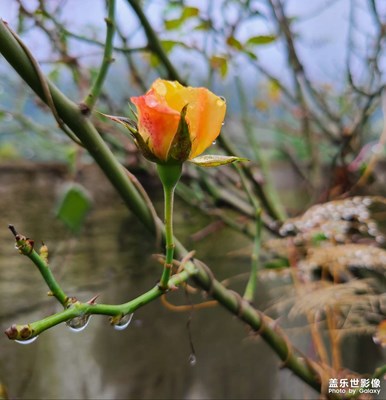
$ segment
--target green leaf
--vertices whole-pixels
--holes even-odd
[[[168,53],[177,45],[181,44],[180,42],[172,40],[161,40],[161,43],[166,52]]]
[[[153,53],[151,53],[149,62],[151,67],[155,68],[159,66],[160,65],[160,61],[158,56]]]
[[[222,78],[224,78],[226,75],[228,71],[228,61],[226,57],[222,56],[214,55],[216,56],[212,56],[210,60],[210,64],[213,69],[219,70]]]
[[[180,28],[181,26],[187,19],[195,17],[199,15],[199,9],[195,7],[184,7],[180,16],[180,17],[172,19],[166,20],[164,20],[164,25],[167,30],[172,30]]]
[[[55,68],[49,72],[48,76],[51,82],[58,83],[60,76],[60,72],[59,68]]]
[[[241,161],[249,161],[248,159],[234,156],[214,155],[202,155],[190,160],[189,161],[199,166],[204,167],[215,167]]]
[[[229,38],[228,36],[226,43],[230,46],[238,50],[242,50],[243,48],[243,46],[240,41],[237,40],[234,36],[230,36]]]
[[[244,49],[244,53],[250,58],[254,61],[257,61],[258,59],[258,57],[251,51],[247,51],[249,50]]]
[[[287,258],[279,257],[278,258],[271,260],[267,261],[264,265],[264,269],[281,269],[289,267],[289,262]]]
[[[176,19],[165,20],[164,23],[165,28],[168,30],[172,30],[177,29],[181,26],[184,21],[180,18],[176,18]]]
[[[246,41],[246,45],[248,46],[255,45],[264,45],[269,44],[273,42],[277,39],[277,36],[273,35],[258,35],[260,36],[255,36],[250,38]]]
[[[199,9],[195,7],[185,7],[183,10],[181,17],[184,20],[195,17],[199,15]]]
[[[212,28],[212,24],[211,20],[204,20],[204,19],[193,29],[198,31],[202,30],[206,31],[211,29]]]
[[[19,149],[13,144],[11,143],[1,143],[0,148],[0,160],[14,160],[20,157]]]
[[[84,221],[91,206],[91,197],[83,186],[75,183],[71,183],[66,186],[58,204],[56,215],[73,233],[78,233],[83,225]]]

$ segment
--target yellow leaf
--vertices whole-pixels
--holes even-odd
[[[281,95],[281,89],[279,83],[275,80],[270,80],[268,83],[268,96],[271,101],[275,103],[279,102]]]

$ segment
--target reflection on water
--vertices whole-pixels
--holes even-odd
[[[11,398],[30,399],[97,399],[252,398],[279,398],[286,389],[278,386],[278,359],[259,338],[248,340],[244,325],[221,308],[212,308],[193,313],[190,328],[197,359],[192,359],[187,326],[189,314],[169,312],[158,300],[136,312],[125,330],[116,330],[109,324],[108,317],[93,316],[84,330],[74,333],[64,324],[45,332],[32,344],[22,347],[3,336],[0,340],[0,381],[7,386]],[[71,237],[53,216],[56,195],[64,179],[64,174],[59,171],[44,169],[10,169],[0,175],[0,314],[0,324],[3,331],[12,323],[24,323],[36,320],[60,309],[53,299],[47,297],[47,287],[30,261],[15,251],[12,235],[8,232],[7,224],[12,222],[20,232],[48,244],[50,264],[57,278],[67,293],[86,301],[99,293],[98,301],[105,303],[122,303],[152,287],[160,275],[161,267],[150,256],[156,250],[153,239],[133,216],[127,211],[104,178],[93,169],[84,169],[82,181],[93,195],[94,207],[79,238]],[[222,231],[208,241],[194,244],[198,256],[209,263],[218,277],[223,278],[248,270],[248,260],[229,259],[223,255],[224,250],[231,251],[246,244],[241,237]],[[185,243],[189,243],[189,234],[203,227],[207,221],[182,205],[176,217],[176,233]],[[184,293],[179,291],[170,299],[174,302],[187,302]],[[261,286],[258,294],[262,299],[267,295]]]

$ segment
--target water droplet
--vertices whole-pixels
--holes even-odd
[[[226,98],[222,96],[219,96],[222,101],[226,103]]]
[[[120,331],[126,329],[129,325],[130,324],[134,314],[132,312],[131,314],[127,314],[120,319],[118,323],[114,324],[114,329]]]
[[[155,97],[153,96],[146,96],[145,101],[147,106],[151,108],[155,108],[159,103]]]
[[[196,358],[195,354],[191,353],[189,356],[188,360],[190,365],[191,366],[195,366],[197,362],[197,358]]]
[[[212,142],[212,145],[216,145],[216,140]]]
[[[66,324],[72,332],[80,332],[84,330],[87,326],[90,320],[90,315],[81,315],[83,316],[76,317],[66,322]]]
[[[373,335],[372,337],[373,341],[376,345],[381,345],[382,343],[380,339],[377,335]]]
[[[31,338],[26,340],[15,340],[15,342],[20,344],[27,345],[32,343],[36,341],[38,337],[39,336],[35,336]]]

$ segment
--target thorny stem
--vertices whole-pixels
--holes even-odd
[[[113,317],[117,317],[132,313],[141,307],[149,303],[165,293],[158,285],[129,302],[117,305],[75,302],[77,303],[62,311],[35,322],[23,325],[11,325],[5,332],[9,339],[16,340],[28,340],[57,325],[83,315],[107,315]],[[172,277],[169,281],[169,287],[172,288],[178,286],[189,278],[190,274],[186,271],[182,271]]]
[[[99,69],[97,77],[89,93],[85,99],[84,104],[87,108],[89,113],[94,106],[101,92],[102,88],[104,82],[110,65],[113,60],[112,58],[113,46],[113,40],[115,29],[115,0],[108,0],[108,15],[105,20],[107,27],[106,33],[106,37],[104,49],[104,53],[102,63]]]
[[[15,237],[16,243],[17,248],[19,249],[20,253],[28,257],[37,267],[50,290],[53,296],[65,307],[67,303],[68,297],[61,288],[55,279],[49,267],[47,262],[34,250],[34,242],[31,240],[17,233],[16,229],[13,225],[9,225],[9,228]]]

